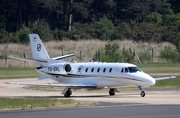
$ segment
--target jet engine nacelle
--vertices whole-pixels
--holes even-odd
[[[44,72],[46,72],[48,74],[67,74],[71,73],[72,69],[71,65],[67,63],[60,63],[58,64],[57,62],[56,64],[52,64],[45,67],[41,69],[39,69],[39,71]]]

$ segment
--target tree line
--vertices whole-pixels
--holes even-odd
[[[70,39],[74,40],[85,39],[92,39],[94,38],[104,40],[117,40],[132,39],[136,41],[150,41],[157,42],[168,41],[174,44],[180,48],[179,44],[180,36],[180,7],[179,9],[180,1],[178,0],[26,0],[1,0],[0,5],[0,43],[6,43],[10,42],[23,43],[28,44],[28,33],[38,33],[44,41],[55,40],[66,40]]]

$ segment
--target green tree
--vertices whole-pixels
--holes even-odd
[[[165,18],[165,22],[164,20],[165,24],[172,26],[176,25],[180,25],[180,13],[177,14],[170,15],[166,15]]]
[[[46,39],[48,34],[49,34],[50,30],[50,26],[49,25],[46,21],[42,19],[40,21],[38,18],[38,20],[34,22],[32,26],[33,32],[34,33],[36,33],[40,35],[41,39]]]
[[[167,0],[167,2],[171,4],[171,8],[174,12],[175,13],[179,13],[180,11],[180,6],[179,8],[180,2],[180,0]]]
[[[0,32],[3,28],[4,30],[6,25],[6,20],[4,16],[0,15]]]
[[[128,23],[124,22],[123,22],[118,26],[118,30],[122,31],[129,32],[131,28],[130,27]]]
[[[133,62],[134,58],[134,55],[131,49],[127,50],[124,47],[123,50],[119,50],[119,46],[115,43],[112,44],[108,43],[109,44],[105,44],[105,48],[100,50],[101,51],[97,51],[96,54],[95,54],[93,59],[96,61],[97,60],[103,62]]]
[[[150,13],[147,17],[145,21],[149,22],[150,23],[158,23],[162,21],[162,15],[156,12],[151,12],[153,13]]]
[[[111,20],[108,20],[107,17],[104,16],[104,17],[100,19],[100,21],[95,23],[95,33],[97,34],[98,38],[102,39],[100,40],[111,39],[111,37],[114,32],[114,26]]]
[[[14,39],[14,42],[19,43],[25,44],[29,44],[30,40],[29,42],[29,35],[31,32],[29,28],[25,26],[23,26],[20,30],[16,32],[16,35]]]
[[[178,33],[174,41],[174,43],[179,54],[180,54],[180,33]]]

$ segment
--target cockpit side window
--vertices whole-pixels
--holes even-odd
[[[141,70],[137,67],[128,67],[130,73],[136,73],[137,71],[141,72]]]
[[[128,73],[128,68],[125,68],[125,73]]]

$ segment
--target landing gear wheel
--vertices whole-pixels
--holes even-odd
[[[67,91],[64,95],[64,97],[70,97],[70,95]]]
[[[114,89],[110,89],[109,91],[109,95],[113,96],[114,94],[115,96],[115,90]]]
[[[64,97],[70,97],[70,96],[72,93],[71,89],[68,89],[64,95]]]
[[[145,92],[143,91],[141,91],[140,95],[142,96],[140,97],[145,97]]]

